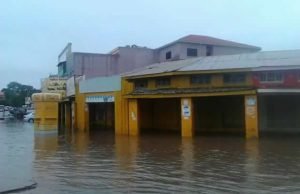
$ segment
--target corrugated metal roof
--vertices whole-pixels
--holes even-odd
[[[202,59],[200,58],[190,58],[192,59],[181,60],[164,62],[162,63],[157,63],[141,68],[136,69],[128,73],[126,73],[122,75],[123,77],[134,76],[144,75],[162,73],[173,72],[179,70],[185,66],[194,64],[197,61]]]
[[[130,77],[148,75],[165,73],[172,72],[202,71],[212,71],[238,69],[250,69],[253,71],[262,70],[269,67],[279,68],[300,68],[300,50],[288,50],[284,51],[268,51],[252,53],[245,54],[217,56],[203,57],[194,58],[185,60],[175,61],[170,62],[158,63],[134,71],[123,75],[123,77]]]
[[[197,44],[210,45],[236,47],[250,49],[257,50],[257,51],[262,49],[259,47],[241,43],[221,39],[208,36],[198,35],[187,35],[177,40],[160,47],[157,49],[161,49],[179,42],[182,43],[193,43]]]

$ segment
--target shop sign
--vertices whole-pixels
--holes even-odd
[[[68,81],[64,78],[56,77],[50,77],[42,80],[42,92],[45,93],[61,93],[64,97],[66,90],[66,81]]]
[[[89,96],[87,97],[86,98],[86,103],[97,103],[110,102],[114,102],[114,96]]]

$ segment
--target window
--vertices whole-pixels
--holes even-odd
[[[263,72],[262,74],[261,72],[259,78],[261,82],[281,82],[283,81],[283,77],[282,72]]]
[[[187,56],[192,56],[193,57],[198,56],[198,52],[197,49],[191,48],[187,48]]]
[[[160,78],[156,79],[156,87],[163,87],[170,86],[170,78]]]
[[[148,87],[148,83],[147,80],[138,80],[134,82],[135,89],[144,89]]]
[[[236,73],[234,74],[224,74],[223,77],[223,82],[226,84],[244,83],[246,80],[246,75],[243,73]]]
[[[67,73],[66,72],[66,63],[63,63],[63,74]]]
[[[211,75],[194,75],[190,77],[190,83],[193,84],[209,84],[211,81]]]
[[[207,45],[206,48],[206,56],[212,56],[213,54],[213,46],[211,45]]]
[[[166,54],[166,58],[167,60],[172,58],[172,54],[171,51],[168,51]]]

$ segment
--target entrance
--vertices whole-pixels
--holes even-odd
[[[195,130],[196,134],[216,134],[220,133],[233,134],[243,135],[245,130],[245,121],[244,100],[244,96],[218,96],[214,97],[203,97],[195,98],[193,102],[194,102],[195,122]]]
[[[104,102],[102,103],[90,103],[88,104],[89,108],[89,126],[91,130],[103,130],[108,131],[106,130],[114,131],[115,116],[114,109],[114,102]]]
[[[259,96],[259,118],[260,132],[263,133],[269,132],[276,133],[300,133],[300,94],[291,95],[293,94],[274,94],[272,95],[263,95]]]
[[[180,103],[180,99],[174,98],[162,98],[160,99],[138,99],[140,118],[140,123],[141,133],[176,133],[181,134],[181,116]]]

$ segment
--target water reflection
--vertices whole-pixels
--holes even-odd
[[[30,126],[21,124],[15,125],[1,125],[0,138],[1,157],[0,162],[5,168],[1,169],[0,177],[2,182],[6,184],[16,178],[18,174],[22,171],[21,181],[34,180],[39,183],[37,189],[27,193],[149,193],[234,193],[238,192],[245,193],[260,193],[269,191],[280,193],[294,192],[298,193],[300,189],[300,178],[299,174],[300,166],[300,138],[262,138],[258,140],[247,141],[239,137],[207,137],[185,138],[170,134],[148,135],[138,137],[116,136],[112,133],[101,132],[81,133],[67,133],[56,136],[47,136],[34,135],[33,130]]]
[[[58,148],[58,138],[57,134],[35,134],[34,139],[34,145],[36,160],[42,160],[46,158],[46,157],[50,157],[54,155],[56,152]]]
[[[139,137],[117,136],[115,138],[115,147],[116,161],[120,170],[129,172],[133,172],[135,169],[137,164],[136,163],[139,145],[139,141],[138,143]]]

